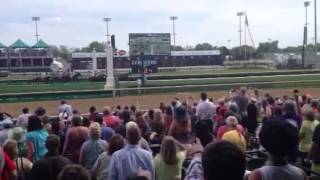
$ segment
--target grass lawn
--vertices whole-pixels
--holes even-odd
[[[320,74],[310,74],[308,75],[299,75],[277,76],[248,77],[209,78],[195,79],[166,80],[149,80],[146,85],[147,87],[164,86],[194,85],[217,84],[239,83],[260,82],[265,82],[288,81],[295,81],[320,80]],[[82,90],[96,90],[103,89],[105,82],[72,82],[70,83],[62,83],[40,84],[36,85],[18,84],[8,84],[0,83],[0,93],[13,93],[36,92],[59,91]],[[134,81],[125,81],[120,83],[120,88],[124,88],[137,87],[136,82]]]

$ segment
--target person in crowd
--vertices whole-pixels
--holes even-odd
[[[34,111],[34,115],[40,118],[40,119],[46,115],[46,110],[42,107],[41,106],[35,109],[37,110]]]
[[[90,170],[92,176],[97,178],[97,180],[104,180],[108,179],[109,171],[109,167],[112,154],[117,151],[123,148],[125,144],[125,142],[122,136],[120,135],[113,135],[109,142],[108,151],[101,154],[100,154],[92,168],[91,171]]]
[[[318,110],[319,106],[319,100],[312,100],[311,103],[311,108],[314,113],[319,113],[319,108]]]
[[[79,165],[66,165],[61,172],[58,177],[58,180],[91,180],[91,177],[89,173],[86,169]]]
[[[0,150],[0,166],[1,164],[0,169],[1,169],[0,178],[2,180],[16,180],[18,176],[17,175],[17,170],[16,166],[14,162],[6,152],[1,149]]]
[[[291,124],[285,121],[267,120],[263,125],[261,131],[259,135],[261,144],[267,151],[269,156],[266,165],[261,168],[255,170],[251,172],[249,176],[249,180],[273,180],[278,179],[303,180],[307,179],[307,178],[303,171],[297,167],[289,164],[286,158],[295,147],[298,143],[298,130]]]
[[[115,133],[115,132],[112,128],[108,127],[105,127],[103,124],[103,120],[102,115],[101,117],[100,115],[96,117],[96,122],[98,122],[100,124],[101,128],[101,139],[107,141],[107,143],[110,139]]]
[[[48,153],[44,156],[44,158],[34,163],[34,164],[31,171],[31,179],[34,180],[45,180],[43,179],[50,180],[56,180],[59,174],[65,166],[71,164],[71,163],[68,159],[64,157],[59,154],[60,144],[60,140],[59,136],[55,135],[49,135],[46,141],[46,148],[48,149]]]
[[[99,116],[99,113],[97,111],[95,106],[91,106],[89,109],[89,114],[90,112],[89,116],[89,120],[92,122],[95,122],[97,117]]]
[[[318,124],[314,131],[314,133],[312,139],[312,144],[311,149],[308,155],[308,159],[311,160],[312,160],[312,170],[318,173],[320,173],[320,124]]]
[[[286,101],[283,106],[284,114],[283,119],[288,122],[294,126],[299,130],[301,126],[302,122],[302,119],[300,115],[298,115],[296,110],[297,108],[294,102],[290,101]]]
[[[22,110],[22,114],[21,114],[17,117],[16,126],[20,126],[26,128],[27,128],[28,122],[28,120],[29,116],[33,115],[29,113],[29,109],[26,107],[25,106]]]
[[[246,116],[246,109],[249,103],[249,100],[247,94],[247,89],[243,87],[244,88],[241,88],[237,94],[233,97],[231,101],[238,105],[240,115],[242,118]]]
[[[131,121],[131,114],[129,110],[123,110],[121,113],[121,121],[122,123],[120,124],[124,124],[124,125],[129,122]]]
[[[165,123],[164,125],[163,121],[157,121],[153,122],[151,126],[152,126],[152,132],[149,139],[149,143],[152,144],[161,144],[163,139],[165,135]]]
[[[271,119],[275,120],[282,121],[284,120],[283,111],[281,106],[275,106],[273,110],[273,113],[270,118]]]
[[[196,109],[196,116],[197,116],[199,120],[204,121],[206,122],[211,130],[213,130],[213,117],[215,116],[216,112],[215,112],[216,110],[215,105],[211,102],[209,100],[206,93],[202,92],[200,96],[201,97]]]
[[[0,145],[3,145],[6,139],[8,139],[9,135],[12,133],[13,123],[10,119],[9,121],[4,121],[6,122],[2,121],[2,123],[0,125]]]
[[[9,139],[16,141],[17,143],[18,156],[21,157],[27,157],[27,146],[25,141],[26,139],[26,130],[24,128],[20,127],[14,127],[9,135]]]
[[[244,124],[246,128],[249,133],[254,135],[258,126],[258,109],[256,105],[252,103],[250,103],[247,108],[247,115],[248,115],[246,119],[244,120]]]
[[[216,138],[220,140],[221,140],[224,134],[230,130],[228,125],[226,124],[222,126],[221,125],[217,132],[217,136]],[[243,127],[239,124],[237,124],[236,127],[237,131],[241,133],[244,137],[245,135],[245,131]],[[226,120],[226,122],[229,117],[234,117],[238,120],[236,116],[227,116]]]
[[[192,156],[192,160],[186,172],[186,176],[183,180],[213,180],[217,179],[226,180],[241,180],[244,178],[245,172],[246,161],[244,153],[235,145],[227,141],[218,141],[208,144],[204,150],[198,138],[195,144],[193,144],[189,151]]]
[[[28,150],[28,159],[33,162],[42,159],[47,152],[47,148],[45,146],[45,142],[48,136],[48,134],[46,130],[44,130],[40,119],[38,116],[33,116],[35,115],[31,116],[30,115],[28,122],[28,126],[27,130],[26,139]]]
[[[151,153],[143,149],[139,146],[139,142],[141,138],[141,134],[140,130],[138,126],[135,122],[130,122],[126,124],[126,137],[128,144],[122,149],[116,152],[112,155],[110,164],[109,169],[109,173],[108,180],[126,180],[126,178],[135,175],[137,175],[139,168],[149,171],[151,174],[151,180],[154,180],[155,174],[152,155]]]
[[[141,132],[141,134],[144,139],[148,139],[151,133],[151,129],[149,124],[147,122],[143,116],[143,112],[140,111],[136,113],[136,118],[135,122],[137,123],[139,128]]]
[[[165,109],[164,120],[166,128],[167,133],[168,132],[173,121],[173,115],[172,108],[169,106],[168,105]]]
[[[176,140],[172,137],[168,136],[166,137],[165,137],[161,145],[160,154],[156,155],[154,161],[156,173],[156,179],[159,180],[181,180],[182,165],[186,156],[186,152],[184,151],[179,151]]]
[[[109,127],[115,130],[116,130],[116,128],[120,125],[120,121],[118,117],[114,115],[113,116],[110,108],[111,107],[105,106],[103,109],[103,121],[107,127]],[[119,113],[120,115],[120,112]]]
[[[3,146],[3,151],[6,152],[9,157],[14,163],[15,164],[17,169],[17,173],[21,175],[21,177],[27,178],[30,172],[33,165],[27,158],[22,157],[18,157],[18,150],[17,143],[15,140],[7,139]]]
[[[89,130],[90,137],[82,146],[80,153],[79,163],[83,166],[88,170],[90,171],[99,155],[107,150],[107,147],[108,145],[106,141],[100,139],[101,135],[101,128],[99,124],[100,123],[95,122],[90,125]]]
[[[154,117],[155,113],[154,109],[149,109],[146,114],[145,117],[146,120],[148,124],[152,124],[152,122],[154,122],[155,115]]]
[[[160,111],[164,114],[166,110],[166,106],[164,102],[160,102],[159,107]]]
[[[181,106],[177,108],[176,107],[175,118],[169,130],[169,136],[171,136],[178,140],[179,142],[184,143],[189,143],[191,136],[190,138],[191,132],[191,121],[189,116],[187,112],[185,107]]]
[[[86,141],[89,136],[89,131],[87,127],[82,126],[81,122],[81,118],[78,116],[74,116],[72,119],[71,126],[67,131],[66,138],[65,136],[65,141],[63,149],[63,155],[67,157],[74,163],[78,163],[79,161],[80,151],[82,144]]]
[[[305,112],[304,116],[305,118],[302,123],[302,125],[300,129],[299,136],[300,141],[299,144],[300,157],[302,160],[303,163],[305,158],[306,159],[309,152],[311,148],[312,142],[312,137],[314,133],[315,129],[319,123],[319,121],[315,120],[315,114],[310,108],[309,110]],[[303,164],[304,166],[304,163]]]
[[[208,123],[203,122],[205,121],[200,121],[196,124],[195,129],[195,133],[196,137],[200,139],[201,143],[204,147],[215,139],[214,138],[212,131],[211,132],[207,124]]]
[[[228,128],[228,131],[223,134],[221,139],[224,140],[228,141],[236,145],[243,151],[247,150],[246,149],[246,142],[245,138],[241,132],[237,129],[238,122],[235,116],[229,116],[226,120],[226,124]]]
[[[60,105],[58,109],[58,114],[62,113],[66,113],[68,116],[72,116],[73,113],[72,106],[67,103],[67,101],[63,100],[61,100]]]

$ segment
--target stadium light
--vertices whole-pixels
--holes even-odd
[[[310,5],[310,1],[306,1],[304,2],[305,12],[305,31],[306,31],[304,35],[305,35],[304,40],[304,45],[308,45],[307,44],[308,38],[307,40],[308,32],[307,34],[308,28],[307,29],[308,23],[308,8]]]
[[[36,42],[40,41],[39,40],[38,27],[38,26],[37,22],[40,21],[40,17],[32,17],[32,21],[34,21],[35,22],[36,34],[35,33],[36,38]]]
[[[246,15],[245,14],[245,12],[238,12],[237,15],[239,18],[239,44],[240,42],[239,50],[239,54],[241,57],[242,51],[241,52],[242,48],[241,50],[242,44],[242,16]]]
[[[106,37],[107,35],[107,45],[111,44],[110,43],[109,36],[110,38],[109,29],[109,23],[111,20],[111,18],[106,17],[104,18],[103,19],[103,20],[106,24],[107,32]]]
[[[175,26],[175,21],[179,18],[176,16],[171,16],[170,19],[172,21],[173,25],[173,36],[174,44],[172,45],[176,46],[176,39]]]

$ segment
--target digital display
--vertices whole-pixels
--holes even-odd
[[[171,53],[171,42],[170,33],[130,33],[129,36],[129,41],[130,55],[140,55],[142,51],[145,55],[170,55]]]

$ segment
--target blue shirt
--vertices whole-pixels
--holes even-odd
[[[47,131],[43,130],[37,130],[29,132],[26,135],[26,140],[27,142],[31,142],[33,145],[34,150],[33,155],[33,160],[34,162],[38,160],[42,159],[47,152],[47,150],[45,146],[46,138],[47,140],[48,135]]]
[[[114,153],[112,156],[109,168],[109,180],[125,180],[129,177],[137,175],[139,169],[149,171],[151,175],[151,179],[154,180],[155,178],[155,173],[152,154],[151,153],[147,151],[142,149],[139,145],[126,145],[124,148]]]

